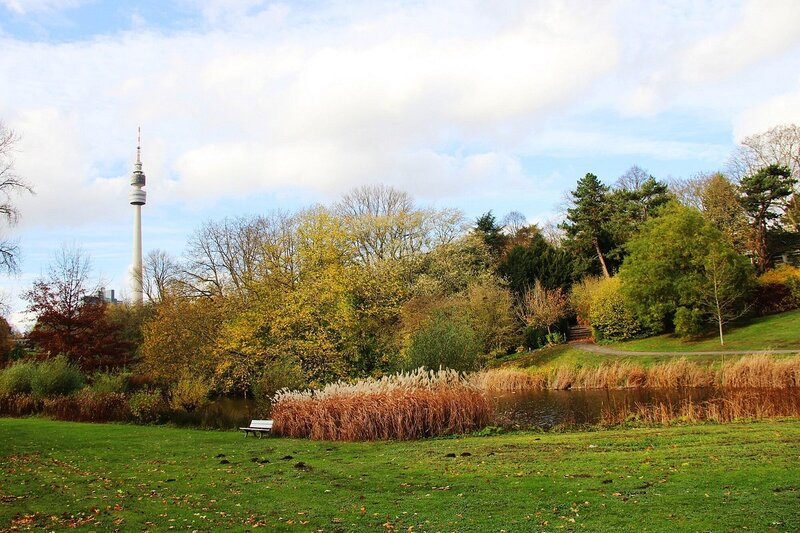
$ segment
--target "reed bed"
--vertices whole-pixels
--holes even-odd
[[[763,354],[744,358],[724,366],[719,379],[722,385],[726,387],[777,388],[790,388],[800,386],[800,357],[777,359]]]
[[[418,370],[377,379],[369,379],[350,384],[339,382],[314,391],[280,391],[273,399],[273,431],[279,435],[326,440],[364,441],[397,439],[404,440],[469,432],[484,427],[490,419],[491,404],[486,395],[463,375],[449,370],[431,371]]]
[[[776,358],[762,354],[744,357],[717,367],[700,365],[682,357],[646,368],[636,363],[614,361],[594,367],[582,367],[575,365],[565,365],[533,372],[510,368],[492,369],[477,373],[469,379],[475,386],[489,393],[515,392],[534,390],[552,390],[618,388],[685,388],[708,387],[749,388],[775,388],[782,389],[800,386],[800,356],[788,358]]]
[[[475,387],[488,393],[513,392],[531,390],[542,390],[547,388],[548,384],[548,379],[545,374],[538,372],[528,372],[507,368],[500,368],[475,373],[470,375],[469,380]]]
[[[620,404],[605,406],[601,414],[601,424],[605,426],[614,426],[631,422],[652,425],[667,425],[677,422],[700,422],[707,421],[721,423],[727,423],[742,420],[754,420],[790,417],[800,417],[800,394],[787,394],[778,389],[760,390],[728,390],[720,397],[698,402],[687,399],[676,402],[661,402],[650,404],[624,402]]]

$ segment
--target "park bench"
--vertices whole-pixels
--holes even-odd
[[[249,427],[241,427],[240,429],[244,431],[244,435],[246,438],[249,433],[257,434],[260,439],[263,433],[271,433],[273,424],[273,420],[252,420]]]

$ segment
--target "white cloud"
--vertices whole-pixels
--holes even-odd
[[[799,39],[788,23],[799,5],[791,2],[754,3],[668,4],[555,2],[486,4],[443,3],[410,5],[336,4],[310,10],[252,0],[221,0],[200,5],[207,24],[196,30],[168,33],[143,30],[69,43],[31,43],[7,39],[0,42],[0,75],[15,82],[0,85],[0,115],[23,135],[17,169],[37,185],[38,196],[23,201],[24,225],[89,223],[93,220],[119,220],[123,216],[136,126],[142,124],[150,204],[196,205],[268,191],[303,190],[305,195],[330,197],[356,184],[379,181],[395,184],[429,199],[456,198],[466,182],[474,193],[496,190],[501,185],[515,190],[530,182],[519,162],[524,156],[628,155],[670,159],[723,160],[726,146],[664,138],[662,134],[630,135],[596,125],[584,128],[565,127],[552,118],[566,115],[579,122],[580,113],[618,108],[645,117],[676,107],[698,115],[720,113],[743,124],[777,120],[797,106],[795,95],[735,75],[752,68],[762,76],[785,70],[787,57],[763,72],[760,63],[789,52]],[[56,4],[42,1],[19,9]]]
[[[683,51],[678,60],[681,66],[681,75],[686,79],[693,82],[717,81],[738,74],[761,61],[778,55],[800,44],[797,26],[800,19],[800,3],[795,0],[750,0],[744,4],[736,24],[722,31],[711,33]]]
[[[710,2],[682,2],[626,4],[621,22],[626,28],[622,34],[623,44],[627,52],[623,60],[624,69],[615,80],[619,93],[616,104],[623,113],[635,116],[651,117],[673,108],[698,108],[727,118],[750,99],[760,98],[774,90],[770,81],[796,68],[800,57],[800,34],[796,29],[800,14],[800,4],[795,0],[754,0],[734,1],[725,0]]]
[[[800,79],[798,79],[794,89],[780,94],[765,101],[759,102],[751,108],[741,113],[734,122],[734,136],[739,141],[746,136],[763,132],[776,125],[793,123],[800,124]]]
[[[505,15],[498,10],[490,31],[473,32],[477,18],[488,14],[478,5],[457,11],[425,6],[382,14],[373,19],[352,18],[347,10],[337,24],[289,24],[291,17],[275,16],[262,23],[276,32],[255,31],[252,20],[244,16],[243,30],[195,32],[166,35],[143,32],[65,44],[0,43],[0,74],[20,81],[0,87],[0,111],[24,136],[18,165],[37,185],[41,195],[25,206],[28,223],[71,220],[75,203],[114,202],[113,195],[124,195],[125,181],[114,177],[128,171],[135,125],[144,125],[145,167],[150,179],[150,197],[173,192],[175,202],[248,194],[255,190],[300,187],[323,194],[335,194],[359,182],[419,180],[420,194],[454,191],[464,178],[460,173],[475,168],[475,187],[491,187],[504,166],[475,166],[475,160],[491,152],[499,160],[513,160],[514,154],[481,149],[460,153],[453,148],[470,139],[489,145],[509,123],[517,122],[510,135],[521,134],[536,115],[561,107],[615,66],[618,50],[611,27],[612,8],[590,7],[578,13],[573,4],[547,3],[524,9],[512,6]],[[454,25],[440,33],[429,18],[449,18]],[[81,214],[106,219],[110,211],[101,207]],[[423,177],[403,176],[404,172],[429,173]],[[266,9],[286,15],[286,7]]]

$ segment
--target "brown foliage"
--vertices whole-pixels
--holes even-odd
[[[84,389],[75,394],[67,396],[60,396],[44,399],[41,412],[47,416],[58,420],[92,422],[128,421],[131,416],[126,395],[122,393],[95,393],[88,389]]]
[[[65,247],[58,251],[46,277],[36,280],[31,289],[23,295],[29,304],[27,310],[36,315],[37,320],[28,338],[46,355],[53,356],[64,354],[84,370],[89,371],[103,367],[123,366],[129,363],[130,345],[122,338],[120,328],[108,322],[106,312],[107,304],[101,299],[87,296],[86,285],[90,268],[89,259],[81,249]]]

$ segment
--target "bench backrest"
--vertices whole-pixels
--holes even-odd
[[[267,429],[272,428],[273,424],[273,420],[252,420],[250,424],[250,427],[255,428]]]

